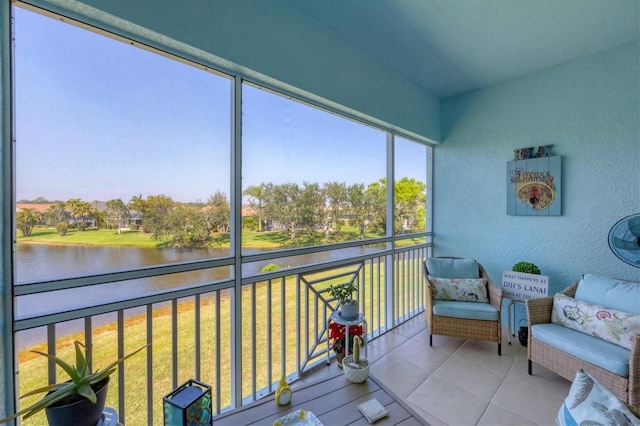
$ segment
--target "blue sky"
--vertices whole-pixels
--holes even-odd
[[[219,76],[19,8],[15,8],[16,138],[16,196],[17,200],[41,197],[63,200],[78,198],[88,201],[120,198],[127,203],[133,195],[167,195],[178,201],[205,200],[217,190],[229,194],[230,156],[230,80]],[[380,131],[246,85],[243,91],[243,187],[264,182],[325,182],[372,183],[385,175],[385,134]],[[396,152],[396,160],[403,165],[396,175],[426,180],[425,147],[406,141]]]

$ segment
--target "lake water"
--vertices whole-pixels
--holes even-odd
[[[76,245],[17,244],[16,255],[16,270],[18,283],[74,277],[163,264],[215,258],[228,256],[231,251],[227,248],[183,249],[173,248],[113,247]],[[230,278],[231,271],[229,267],[217,268],[153,277],[31,295],[17,298],[15,306],[16,319],[24,318],[99,304],[109,301],[121,300],[191,284],[196,284]],[[257,274],[265,264],[273,262],[285,266],[291,266],[328,261],[375,252],[380,249],[369,247],[356,247],[285,258],[273,261],[256,262],[243,265],[243,277]],[[20,332],[19,347],[29,346],[43,340],[43,330]],[[75,331],[81,324],[67,326],[65,331]],[[250,249],[244,254],[254,254],[262,251],[258,249]],[[139,311],[131,310],[128,315],[143,311],[141,307]]]

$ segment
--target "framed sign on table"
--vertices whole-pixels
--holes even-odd
[[[532,158],[507,162],[507,214],[518,216],[561,216],[561,156],[551,156],[546,157]]]

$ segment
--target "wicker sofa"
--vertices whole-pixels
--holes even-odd
[[[580,369],[588,372],[626,403],[635,407],[640,407],[640,335],[633,332],[627,334],[627,342],[629,350],[611,342],[607,333],[593,333],[589,334],[565,327],[558,320],[558,306],[554,307],[554,296],[536,299],[527,300],[526,305],[529,324],[528,359],[528,373],[532,376],[532,362],[538,364],[571,381]],[[585,274],[582,279],[574,283],[559,294],[570,297],[573,301],[586,309],[590,306],[597,308],[602,306],[617,310],[640,315],[640,282],[617,280]],[[585,321],[594,323],[601,318],[597,315],[583,316]],[[637,318],[631,317],[635,324],[633,329],[637,330]],[[556,309],[556,316],[552,322],[552,312]],[[580,311],[576,309],[577,315],[581,315]],[[575,321],[576,317],[568,318]]]

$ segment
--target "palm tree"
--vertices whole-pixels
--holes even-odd
[[[66,223],[68,222],[65,209],[65,204],[62,202],[57,202],[50,206],[44,214],[44,219],[46,224],[53,227],[57,226],[61,223]]]
[[[121,232],[121,228],[127,226],[130,216],[129,208],[127,207],[121,199],[114,199],[107,202],[107,224],[113,226],[117,226],[118,234],[122,233]]]
[[[22,232],[23,236],[28,237],[31,235],[34,226],[41,220],[40,213],[36,210],[32,208],[26,208],[21,210],[17,214],[16,218],[16,222],[18,229]]]
[[[265,191],[265,185],[264,183],[257,186],[253,185],[246,188],[243,194],[249,196],[249,203],[251,207],[257,211],[258,215],[258,221],[259,225],[258,232],[262,232],[262,215],[264,207]]]
[[[92,210],[92,206],[87,202],[81,200],[77,198],[71,199],[66,202],[66,205],[69,209],[74,222],[77,226],[78,230],[84,231],[86,227],[86,222]]]

